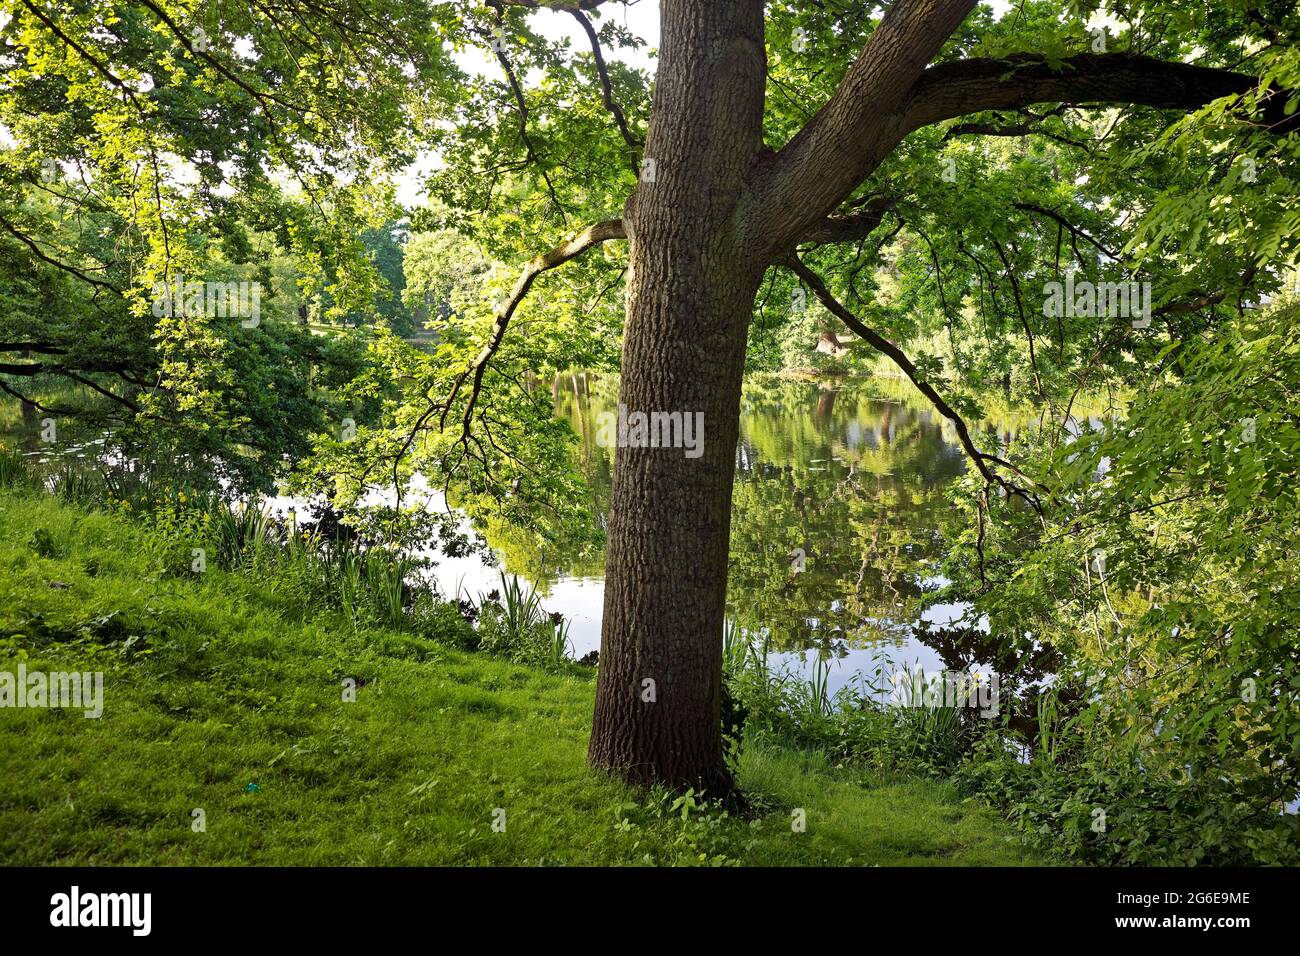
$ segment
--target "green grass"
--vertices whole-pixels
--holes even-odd
[[[831,768],[821,756],[748,743],[740,760],[739,779],[760,812],[754,820],[712,809],[682,814],[670,793],[637,793],[584,765],[594,689],[593,671],[574,666],[559,675],[457,650],[395,631],[356,629],[344,615],[303,609],[276,579],[210,569],[202,575],[168,574],[159,537],[121,516],[87,511],[46,496],[0,491],[0,670],[104,670],[105,710],[99,720],[58,709],[0,709],[0,862],[8,864],[807,864],[1019,864],[1035,862],[992,813],[929,781],[875,778],[851,768]],[[806,811],[807,832],[791,832],[791,810]],[[506,832],[491,829],[494,809],[506,810]],[[356,702],[343,701],[343,681],[357,680]],[[206,833],[191,829],[196,807],[205,813]]]

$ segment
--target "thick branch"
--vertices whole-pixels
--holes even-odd
[[[867,177],[902,138],[896,121],[921,73],[975,5],[977,0],[894,0],[828,102],[764,168],[756,190],[757,232],[775,247],[770,251],[780,254],[824,218]]]
[[[771,254],[782,259],[795,240],[812,229],[868,175],[908,133],[924,126],[982,111],[1022,109],[1036,103],[1092,104],[1130,104],[1182,110],[1193,110],[1221,97],[1245,94],[1258,87],[1259,79],[1250,75],[1125,53],[1077,55],[1052,63],[1038,54],[1017,54],[1001,59],[964,59],[923,68],[973,5],[956,0],[928,5],[919,0],[896,0],[829,102],[785,147],[758,170],[757,199],[759,235],[771,237]],[[1273,134],[1287,134],[1300,128],[1300,113],[1285,114],[1290,91],[1275,90],[1264,100],[1263,121]],[[911,91],[898,94],[897,80],[914,76]]]
[[[885,215],[897,202],[896,197],[880,196],[871,199],[862,210],[851,215],[830,217],[814,226],[800,241],[820,244],[830,244],[856,241],[868,237],[881,223]]]
[[[18,377],[28,377],[45,374],[52,369],[40,363],[15,364],[11,363],[0,363],[0,374],[10,375]]]
[[[955,125],[947,130],[944,137],[945,142],[955,137],[965,135],[978,135],[996,137],[1023,137],[1033,135],[1038,135],[1075,148],[1085,149],[1085,145],[1069,138],[1043,129],[1030,123],[1005,124],[968,122]]]
[[[46,343],[32,342],[0,342],[0,352],[33,352],[41,354],[65,354],[66,350],[61,347]]]
[[[901,123],[906,132],[941,121],[988,110],[1017,109],[1038,103],[1130,104],[1182,110],[1196,109],[1220,97],[1244,94],[1258,85],[1258,79],[1250,75],[1125,53],[1087,54],[1066,57],[1054,65],[1038,54],[1018,54],[1002,59],[967,59],[938,64],[927,69],[917,81]],[[1296,116],[1288,118],[1283,113],[1285,96],[1275,95],[1269,99],[1265,117],[1275,132],[1288,132],[1297,128]]]

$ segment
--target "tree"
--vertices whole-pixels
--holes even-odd
[[[415,233],[405,248],[404,265],[406,284],[402,294],[405,305],[415,316],[417,322],[432,330],[438,330],[455,315],[457,303],[464,298],[480,298],[483,275],[490,265],[452,231],[436,231]]]
[[[322,341],[300,327],[290,300],[313,291],[336,311],[373,315],[383,278],[400,278],[400,251],[387,232],[375,233],[379,263],[372,262],[361,233],[384,224],[392,208],[378,189],[341,178],[341,169],[366,148],[381,156],[406,127],[386,112],[393,64],[380,64],[372,49],[394,45],[363,26],[369,11],[355,10],[330,23],[306,24],[290,10],[253,11],[165,1],[140,4],[5,2],[0,6],[0,282],[0,391],[45,415],[113,429],[128,458],[154,452],[200,480],[227,479],[239,493],[268,489],[311,450],[313,433],[337,430],[340,417],[361,411],[341,408],[331,390],[357,376],[365,348],[341,336]],[[208,295],[204,308],[158,308],[182,282],[213,290],[237,289],[236,300],[258,313],[232,314]],[[342,94],[337,77],[351,74],[359,58],[368,58],[370,86]],[[399,284],[377,304],[385,319],[401,321]],[[338,49],[328,63],[314,60],[305,49],[330,35]],[[389,23],[405,26],[401,3],[389,7]],[[406,45],[406,67],[422,71],[418,56]],[[296,193],[275,179],[286,173]],[[323,158],[302,155],[307,143]]]
[[[1039,103],[1118,102],[1187,109],[1256,89],[1256,79],[1241,74],[1123,54],[1080,54],[1054,64],[1028,53],[1013,58],[952,60],[928,67],[975,5],[974,0],[895,0],[824,106],[778,151],[766,147],[763,124],[767,78],[763,4],[750,0],[662,0],[660,62],[644,157],[653,164],[627,201],[619,231],[631,242],[621,402],[632,410],[702,412],[707,430],[706,451],[696,459],[656,448],[620,447],[616,461],[609,536],[601,662],[590,761],[640,783],[657,780],[727,789],[719,725],[721,656],[734,459],[747,328],[764,272],[774,263],[790,265],[845,322],[878,347],[888,345],[845,310],[797,256],[797,245],[823,235],[857,236],[880,219],[873,209],[853,216],[831,216],[910,133],[927,125],[986,110],[1023,108]],[[1264,111],[1274,124],[1292,127],[1275,96]]]
[[[602,45],[639,43],[614,22],[594,23],[606,0],[502,0],[426,5],[415,0],[338,0],[314,40],[298,3],[219,12],[210,32],[226,41],[219,52],[194,47],[186,4],[154,0],[129,15],[131,58],[87,16],[23,0],[14,7],[34,72],[60,72],[55,50],[72,48],[78,97],[129,126],[140,60],[164,59],[158,75],[192,77],[144,113],[150,133],[183,127],[191,96],[215,97],[235,132],[208,138],[191,154],[211,175],[212,157],[248,154],[237,187],[251,201],[271,164],[297,171],[312,202],[287,220],[286,233],[348,251],[365,216],[358,157],[398,166],[416,142],[437,149],[445,164],[429,181],[453,228],[495,262],[525,262],[512,286],[493,276],[481,307],[457,316],[467,338],[418,356],[387,340],[376,347],[399,394],[385,427],[362,432],[350,452],[368,464],[336,475],[355,492],[378,474],[399,483],[417,465],[448,485],[458,481],[467,511],[513,513],[528,493],[565,491],[543,406],[526,377],[610,352],[611,329],[595,301],[624,286],[621,403],[631,411],[703,415],[704,449],[619,447],[609,517],[604,630],[590,760],[631,780],[728,789],[719,728],[721,649],[740,388],[756,300],[799,288],[901,370],[953,425],[983,486],[1039,510],[1052,495],[972,435],[948,377],[999,373],[1008,389],[1026,380],[1035,399],[1069,416],[1071,393],[1092,377],[1155,361],[1165,341],[1201,327],[1277,274],[1266,260],[1294,257],[1296,10],[1271,0],[1191,10],[1179,0],[1123,5],[1111,37],[1088,26],[1097,3],[1025,2],[1000,20],[971,0],[919,0],[803,7],[778,0],[660,0],[661,40],[651,103],[649,77],[603,56]],[[1043,313],[1030,286],[1061,269],[1061,249],[1098,281],[1159,278],[1157,333],[1137,337],[1126,325]],[[905,294],[879,301],[856,283],[856,259],[882,265],[888,248]],[[573,18],[590,54],[539,36],[526,17],[543,6]],[[502,79],[475,82],[447,59],[446,48],[472,44],[490,52]],[[910,332],[946,332],[954,365],[898,345]],[[1269,186],[1222,204],[1219,183],[1234,191],[1258,165]],[[1179,165],[1152,154],[1135,171],[1133,154],[1156,142],[1179,154]],[[19,84],[24,109],[51,92],[24,73]],[[151,275],[167,266],[156,228],[149,229]],[[562,293],[525,301],[539,281],[569,283]],[[627,241],[626,276],[616,255],[591,252],[618,239]],[[1012,155],[968,140],[1033,144]],[[261,59],[231,54],[248,37]],[[117,152],[100,149],[95,158],[111,168]],[[365,281],[343,286],[366,299]],[[129,84],[112,67],[134,67]],[[189,341],[164,329],[163,343]],[[963,175],[980,188],[954,188]]]

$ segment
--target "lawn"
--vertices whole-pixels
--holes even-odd
[[[738,777],[753,806],[746,816],[663,792],[638,793],[584,765],[594,691],[594,671],[576,665],[559,675],[396,632],[354,626],[344,615],[303,606],[274,579],[212,568],[194,576],[167,571],[158,536],[130,517],[78,508],[46,495],[0,491],[0,671],[104,671],[104,711],[97,720],[70,709],[0,709],[0,861],[7,864],[562,865],[685,864],[806,865],[1015,865],[1039,862],[993,813],[931,780],[884,778],[850,767],[833,767],[823,756],[747,741],[739,760]],[[796,808],[807,821],[802,833],[790,825]]]

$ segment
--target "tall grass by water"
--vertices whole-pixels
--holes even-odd
[[[39,470],[27,457],[14,450],[0,450],[0,488],[47,492],[66,502],[142,518],[157,534],[157,540],[167,543],[158,558],[168,570],[201,574],[209,566],[266,578],[273,589],[312,604],[344,610],[355,627],[371,624],[418,629],[439,601],[433,586],[420,574],[422,563],[396,550],[347,536],[323,533],[319,522],[300,525],[295,513],[283,518],[257,501],[229,500],[209,491],[150,480],[148,472],[106,468],[70,459]]]

